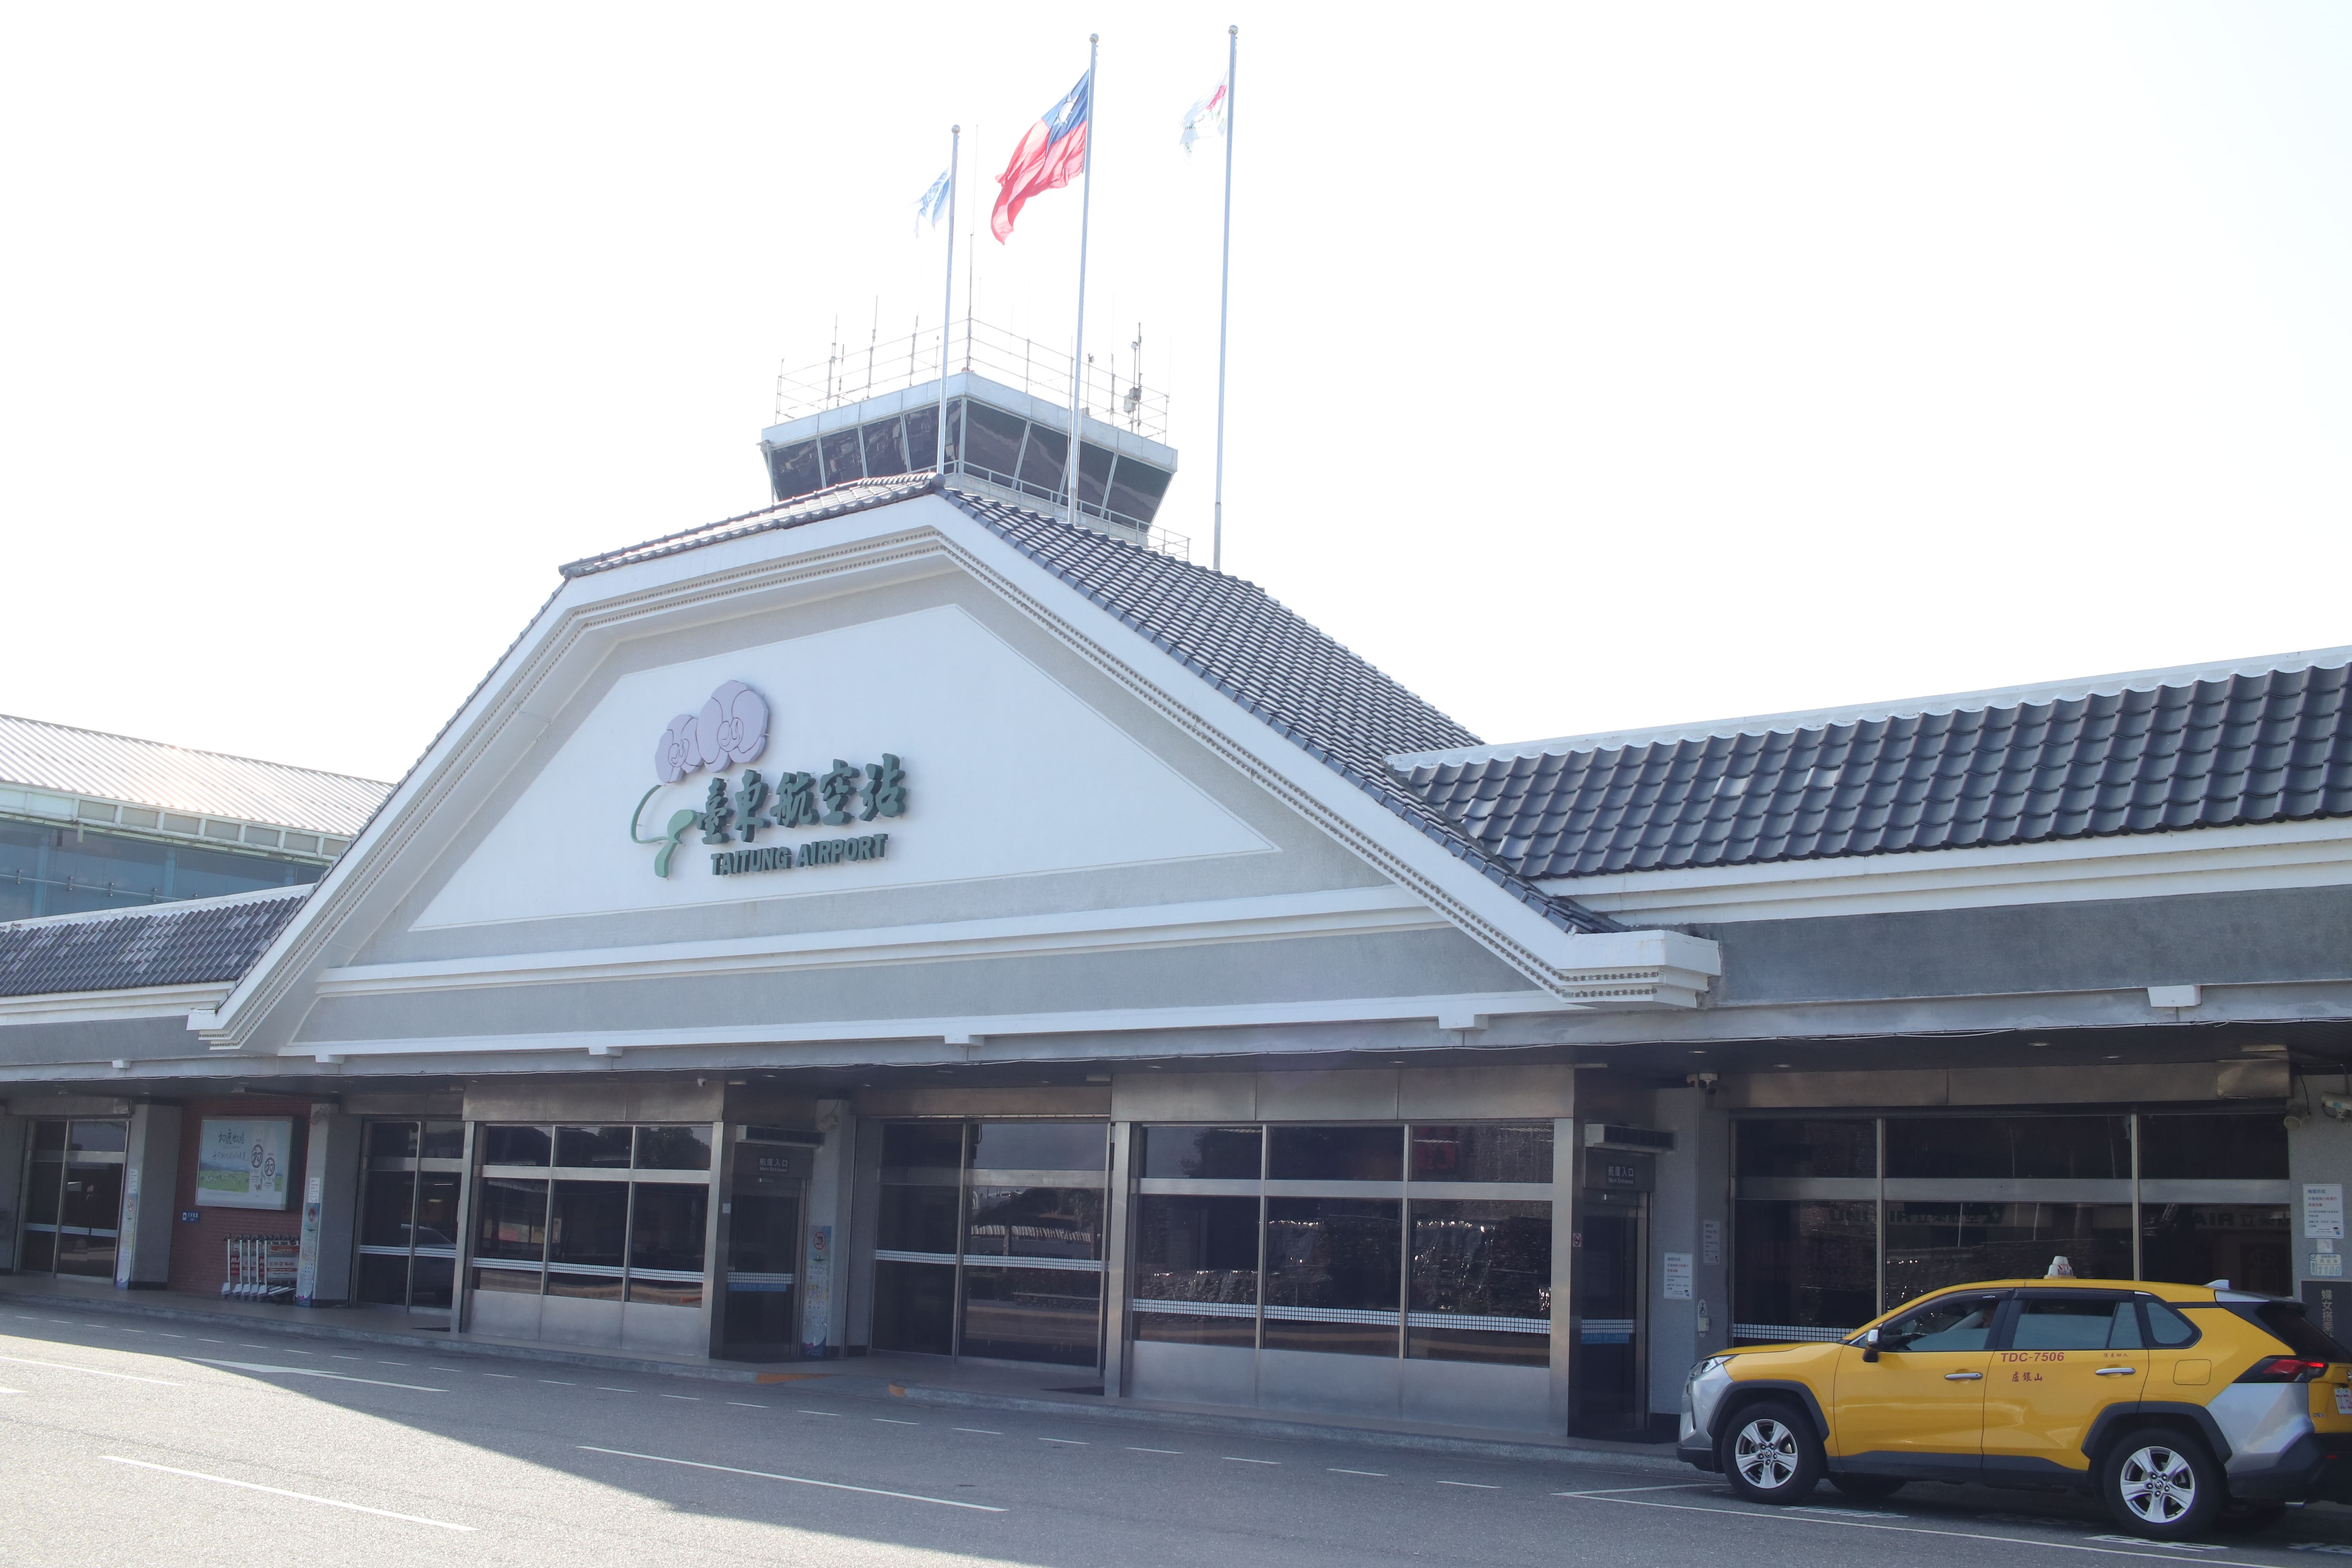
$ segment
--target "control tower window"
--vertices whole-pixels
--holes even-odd
[[[1120,457],[1108,489],[1108,510],[1117,515],[1147,523],[1153,520],[1171,478],[1171,473],[1129,457]]]
[[[866,476],[876,478],[903,474],[909,470],[898,418],[887,419],[863,426],[865,469]]]
[[[824,435],[819,443],[824,459],[824,477],[826,486],[837,484],[864,477],[858,429],[853,427]]]
[[[1067,435],[1033,423],[1019,474],[1020,489],[1030,494],[1049,500],[1058,495],[1064,477],[1067,453]]]
[[[769,457],[773,491],[776,500],[782,500],[813,492],[822,486],[816,442],[809,441],[771,449]]]
[[[932,468],[938,457],[937,437],[939,412],[936,405],[926,405],[910,411],[904,416],[908,471],[925,471]]]
[[[1106,489],[1112,469],[1113,455],[1103,448],[1081,442],[1079,489],[1081,506],[1090,510],[1098,510],[1104,506]]]
[[[1017,417],[977,402],[968,405],[966,430],[967,465],[973,470],[1003,484],[1013,484],[1019,465],[1025,423]]]

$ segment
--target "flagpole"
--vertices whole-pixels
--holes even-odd
[[[1078,521],[1081,437],[1080,409],[1084,395],[1083,339],[1088,233],[1090,223],[1091,166],[1097,104],[1095,88],[1099,34],[1090,34],[1089,68],[1087,79],[1087,141],[1082,174],[1082,220],[1077,296],[1076,329],[1073,357],[1073,387],[1067,461],[1067,520],[1074,527]]]
[[[951,126],[951,153],[949,177],[947,224],[948,238],[941,328],[941,357],[937,450],[935,471],[944,477],[949,393],[948,388],[952,325],[953,225],[957,178],[960,157],[960,125]]]
[[[1213,570],[1222,571],[1222,535],[1226,398],[1227,335],[1229,315],[1231,216],[1237,60],[1237,24],[1229,26],[1229,63],[1225,87],[1225,174],[1221,290],[1219,357],[1213,530]]]

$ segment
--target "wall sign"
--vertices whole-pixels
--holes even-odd
[[[1693,1258],[1690,1253],[1668,1252],[1663,1254],[1663,1298],[1671,1300],[1693,1299]]]
[[[290,1117],[234,1120],[206,1118],[201,1121],[195,1197],[198,1205],[281,1211],[287,1207],[292,1123]]]
[[[721,772],[709,778],[700,807],[673,810],[661,835],[647,838],[639,832],[646,804],[664,786],[680,784],[697,772],[755,763],[767,748],[772,713],[766,700],[740,680],[719,686],[698,714],[679,714],[666,727],[654,750],[656,785],[643,795],[630,820],[631,841],[658,847],[651,867],[657,879],[669,876],[680,847],[690,840],[711,847],[710,874],[730,875],[877,860],[886,856],[887,833],[756,847],[763,832],[850,825],[903,816],[908,807],[908,776],[899,755],[885,752],[878,763],[856,763],[836,757],[825,773],[782,771],[767,777],[749,766],[732,782]]]
[[[2304,1235],[2305,1238],[2344,1239],[2344,1188],[2341,1184],[2305,1184],[2303,1187]]]

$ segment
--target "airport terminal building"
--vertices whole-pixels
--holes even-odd
[[[578,562],[495,670],[316,879],[30,915],[0,927],[0,1206],[13,1268],[120,1288],[242,1293],[462,1333],[757,1362],[893,1352],[1021,1363],[1117,1398],[1380,1419],[1429,1428],[1641,1436],[1670,1426],[1685,1368],[1731,1341],[1829,1337],[1933,1285],[2042,1270],[2234,1283],[2284,1294],[2341,1277],[2341,1186],[2352,1160],[2352,650],[1660,731],[1488,745],[1247,584],[1156,550],[1145,527],[1074,527],[1006,485],[926,473],[839,479],[872,443],[817,448],[819,488],[750,515]]]

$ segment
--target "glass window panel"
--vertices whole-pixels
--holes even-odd
[[[1900,1303],[1952,1285],[1993,1279],[2043,1277],[2054,1257],[2066,1257],[2077,1278],[2118,1279],[2132,1278],[2129,1205],[1891,1202],[1887,1205],[1885,1285],[1889,1303]],[[1890,1166],[1895,1145],[1890,1127]]]
[[[1875,1174],[1876,1126],[1874,1120],[1773,1119],[1736,1122],[1737,1173],[1743,1177],[1870,1177]]]
[[[1152,1126],[1142,1129],[1141,1174],[1147,1178],[1258,1180],[1263,1173],[1263,1131],[1257,1127]]]
[[[561,1167],[627,1169],[630,1163],[633,1129],[627,1126],[560,1126],[555,1131],[554,1163]]]
[[[359,1260],[357,1289],[360,1300],[364,1303],[405,1306],[408,1301],[408,1274],[410,1258],[404,1252],[399,1255],[362,1254]]]
[[[674,1281],[646,1279],[633,1274],[626,1282],[626,1300],[632,1303],[694,1308],[699,1308],[703,1302],[704,1287],[701,1281]]]
[[[323,872],[322,867],[294,865],[257,857],[174,846],[173,892],[176,899],[208,897],[315,881]]]
[[[646,1126],[636,1129],[637,1145],[636,1163],[639,1169],[684,1170],[709,1170],[712,1159],[712,1130],[707,1123],[667,1126]]]
[[[431,1159],[459,1159],[464,1155],[464,1122],[454,1121],[427,1121],[424,1123],[419,1151],[421,1157]]]
[[[2008,1348],[2020,1351],[2085,1351],[2139,1348],[2138,1316],[2133,1302],[2078,1298],[2068,1300],[2029,1299],[2021,1302]]]
[[[1107,450],[1082,440],[1080,446],[1080,498],[1082,506],[1099,509],[1103,504],[1112,464],[1112,454]]]
[[[1415,1126],[1412,1131],[1412,1180],[1419,1181],[1512,1182],[1549,1184],[1553,1179],[1553,1125],[1548,1122],[1514,1124],[1467,1124],[1449,1126]]]
[[[2200,1331],[2181,1314],[2162,1302],[2142,1302],[2150,1339],[2156,1348],[2176,1348],[2194,1342],[2200,1337]]]
[[[30,1170],[25,1215],[26,1223],[53,1226],[58,1221],[63,1190],[65,1167],[60,1162],[35,1162]]]
[[[55,1270],[57,1237],[55,1231],[27,1231],[21,1236],[18,1268],[26,1272],[48,1273]]]
[[[875,1303],[871,1341],[875,1350],[946,1355],[953,1350],[953,1300],[957,1270],[954,1266],[877,1260],[875,1267]]]
[[[1402,1178],[1403,1128],[1397,1126],[1271,1127],[1267,1174],[1275,1180],[1334,1180],[1395,1181]]]
[[[961,455],[961,435],[964,418],[962,399],[954,399],[948,404],[946,455],[948,464],[952,468],[960,462]]]
[[[932,470],[938,460],[939,410],[935,402],[908,412],[904,417],[908,460],[911,470]]]
[[[2287,1132],[2282,1117],[2268,1114],[2144,1115],[2140,1119],[2141,1173],[2144,1179],[2196,1179],[2286,1180],[2289,1174]]]
[[[749,1195],[739,1190],[732,1201],[729,1266],[731,1270],[750,1273],[796,1274],[801,1243],[800,1202],[796,1195]]]
[[[549,1228],[549,1263],[619,1267],[624,1263],[629,1184],[624,1182],[591,1181],[558,1181],[553,1184]]]
[[[968,1266],[964,1271],[964,1310],[961,1351],[963,1355],[1056,1364],[1093,1366],[1097,1361],[1101,1276],[1091,1272]]]
[[[478,1268],[472,1271],[473,1288],[478,1290],[502,1293],[540,1294],[541,1288],[541,1271]]]
[[[366,1174],[362,1209],[360,1242],[364,1246],[409,1247],[410,1230],[414,1210],[415,1177],[412,1172],[373,1171]]]
[[[413,1307],[446,1310],[453,1305],[454,1258],[417,1255],[411,1259],[410,1303]]]
[[[624,1281],[620,1276],[564,1273],[551,1268],[546,1276],[545,1292],[548,1296],[616,1301],[623,1300]]]
[[[2128,1179],[2131,1173],[2127,1120],[2119,1116],[2056,1116],[2045,1117],[1890,1118],[1886,1129],[1887,1173],[1890,1177],[1962,1179]]]
[[[2294,1288],[2288,1208],[2263,1205],[2142,1205],[2142,1278],[2152,1281],[2201,1285],[2214,1279],[2228,1279],[2235,1289],[2278,1296],[2292,1295]]]
[[[821,436],[819,441],[824,465],[824,479],[827,487],[864,477],[860,438],[856,428],[853,426]]]
[[[478,1257],[538,1263],[544,1256],[549,1184],[543,1180],[489,1178],[482,1180],[478,1198],[476,1253]]]
[[[907,454],[899,421],[894,417],[865,426],[862,430],[866,472],[868,477],[885,477],[903,474],[908,471]]]
[[[816,442],[811,440],[772,449],[769,455],[772,489],[776,500],[782,500],[810,493],[821,487]]]
[[[1066,433],[1032,422],[1020,471],[1020,489],[1041,497],[1058,495],[1061,490],[1067,451]]]
[[[1135,1262],[1134,1300],[1197,1303],[1246,1310],[1240,1314],[1162,1313],[1139,1310],[1133,1320],[1138,1340],[1248,1346],[1255,1344],[1257,1289],[1259,1201],[1256,1197],[1142,1195],[1134,1200]]]
[[[113,1231],[120,1226],[124,1166],[118,1163],[82,1165],[69,1163],[66,1167],[60,1221],[61,1226]]]
[[[975,1186],[971,1190],[966,1256],[1041,1257],[1098,1260],[1101,1256],[1103,1194],[1100,1189]]]
[[[415,1158],[417,1151],[417,1123],[406,1121],[374,1121],[366,1126],[366,1152],[369,1161]]]
[[[884,1183],[914,1179],[912,1172],[933,1173],[953,1182],[962,1162],[962,1125],[959,1121],[889,1123],[885,1125],[882,1160]]]
[[[420,1248],[454,1248],[457,1244],[457,1212],[462,1179],[457,1173],[429,1172],[420,1174],[414,1244]]]
[[[633,1185],[635,1221],[630,1235],[630,1266],[662,1270],[700,1272],[704,1268],[709,1189],[698,1184],[646,1183]]]
[[[1108,491],[1108,507],[1114,513],[1149,524],[1154,519],[1172,475],[1168,471],[1123,455],[1118,463]]]
[[[1409,1324],[1408,1356],[1538,1366],[1549,1364],[1552,1275],[1551,1205],[1541,1202],[1476,1202],[1447,1200],[1413,1203],[1409,1310],[1413,1314],[1448,1314],[1472,1321],[1448,1326]],[[1509,1323],[1475,1321],[1478,1319],[1516,1321]],[[1548,1326],[1539,1331],[1530,1326],[1539,1321]]]
[[[1734,1313],[1734,1343],[1780,1336],[1755,1333],[1754,1329],[1790,1328],[1843,1331],[1856,1328],[1877,1315],[1877,1227],[1874,1204],[1868,1202],[1771,1202],[1747,1200],[1736,1205]]]
[[[127,1123],[120,1121],[76,1121],[72,1123],[68,1146],[69,1152],[123,1152],[127,1143]]]
[[[1402,1279],[1402,1205],[1396,1201],[1345,1198],[1268,1198],[1266,1205],[1265,1248],[1266,1315],[1263,1343],[1269,1348],[1393,1356],[1399,1352],[1396,1320]],[[1360,1321],[1279,1320],[1272,1310],[1279,1306],[1379,1314]],[[1401,1130],[1391,1128],[1398,1163],[1402,1161]]]
[[[70,878],[78,889],[88,889],[99,900],[84,907],[118,907],[126,902],[152,902],[162,898],[168,846],[151,841],[119,838],[101,833],[85,831],[78,840],[73,834],[61,834],[49,857],[48,877],[60,883]],[[267,885],[278,885],[281,878],[272,873]],[[255,861],[275,872],[276,868],[271,862]]]
[[[882,1187],[876,1245],[887,1250],[951,1254],[955,1252],[959,1194],[955,1187],[940,1185],[887,1186]]]
[[[965,432],[967,467],[981,470],[1008,484],[1014,482],[1026,421],[982,403],[967,404]]]
[[[481,1142],[483,1163],[490,1165],[547,1166],[550,1162],[551,1149],[549,1131],[545,1126],[492,1124],[483,1128]]]
[[[972,1126],[970,1163],[974,1170],[1063,1171],[1105,1171],[1108,1149],[1108,1122],[982,1122]]]
[[[2001,1301],[1998,1296],[1964,1294],[1941,1298],[1895,1318],[1881,1329],[1881,1348],[1911,1352],[1964,1352],[1987,1349],[1990,1329]]]
[[[42,1121],[36,1122],[33,1142],[36,1154],[47,1153],[61,1155],[65,1149],[67,1138],[67,1124],[61,1121]]]

